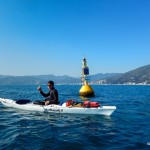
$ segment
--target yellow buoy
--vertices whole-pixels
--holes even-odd
[[[94,92],[92,88],[88,83],[89,69],[89,67],[88,67],[86,58],[83,58],[82,63],[82,78],[81,78],[83,82],[83,86],[81,88],[79,92],[80,94],[80,96],[90,97],[94,96]]]
[[[85,81],[83,86],[81,88],[79,92],[80,94],[80,96],[93,97],[94,96],[94,92],[91,86],[87,84],[89,83],[86,81]]]

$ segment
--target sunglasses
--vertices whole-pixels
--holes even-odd
[[[48,85],[50,84],[46,85],[49,86],[49,87],[53,85]]]

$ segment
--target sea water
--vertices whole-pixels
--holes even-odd
[[[150,149],[150,86],[144,86],[118,85],[93,85],[92,87],[95,93],[95,97],[89,99],[89,100],[98,102],[102,105],[112,105],[117,107],[117,110],[113,113],[111,117],[100,116],[96,115],[90,116],[92,115],[60,114],[40,113],[20,110],[18,109],[4,107],[1,103],[0,105],[0,150],[4,149],[9,150],[48,150],[46,149],[55,150],[64,150],[68,149],[75,150],[93,150],[106,149],[111,150],[116,149],[120,150],[139,149],[143,149],[147,150]],[[25,85],[0,85],[0,98],[21,99],[29,99],[33,101],[38,100],[42,100],[44,99],[37,90],[37,86]],[[65,102],[66,100],[73,99],[79,101],[85,100],[79,96],[79,91],[82,86],[76,85],[55,85],[59,93],[59,98],[60,102]],[[48,92],[47,86],[42,86],[44,92]]]

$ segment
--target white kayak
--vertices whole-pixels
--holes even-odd
[[[8,99],[2,98],[0,98],[0,102],[4,105],[8,107],[18,108],[19,109],[31,111],[47,112],[54,113],[71,114],[77,114],[100,115],[110,116],[116,109],[116,106],[102,106],[95,108],[76,107],[68,107],[67,108],[66,103],[65,103],[61,105],[57,105],[53,104],[49,105],[41,105],[33,104],[33,102],[32,102],[25,104],[17,104],[15,100]]]

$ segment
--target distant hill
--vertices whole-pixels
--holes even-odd
[[[121,75],[107,79],[107,83],[116,84],[133,84],[131,83],[136,84],[150,84],[150,65],[145,65],[147,66],[140,67],[131,71],[125,73]]]
[[[65,84],[72,83],[79,83],[81,80],[78,78],[76,78],[70,77],[66,75],[62,76],[49,75],[45,75],[29,76],[8,76],[0,75],[0,84],[3,85],[27,85],[42,84],[46,84],[47,82],[47,81],[51,80],[55,81],[56,84],[59,83],[57,84],[62,83],[62,84],[65,83]]]
[[[46,84],[47,82],[47,81],[51,80],[55,81],[56,84],[74,84],[81,83],[81,78],[77,78],[68,76],[66,75],[62,76],[48,75],[44,75],[28,76],[10,76],[0,75],[0,84],[3,85],[29,85],[42,84]],[[90,77],[90,81],[95,81],[99,80],[106,79],[109,77],[113,77],[119,74],[117,73],[109,73],[103,74],[99,73],[101,74],[91,75]]]
[[[122,73],[108,73],[102,74],[104,73],[97,73],[99,74],[91,75],[90,76],[90,80],[92,81],[105,80],[109,78],[116,77],[122,75]]]
[[[96,84],[150,84],[150,65],[146,65],[146,66],[141,67],[125,73],[108,73],[102,74],[104,73],[99,73],[94,75],[90,75],[90,78],[89,83],[91,80],[91,83]],[[0,85],[30,85],[41,84],[45,84],[48,82],[46,81],[52,80],[57,84],[78,84],[82,82],[80,78],[71,77],[66,75],[62,76],[49,75],[23,76],[12,76],[6,75],[8,76],[2,75],[0,75]]]

